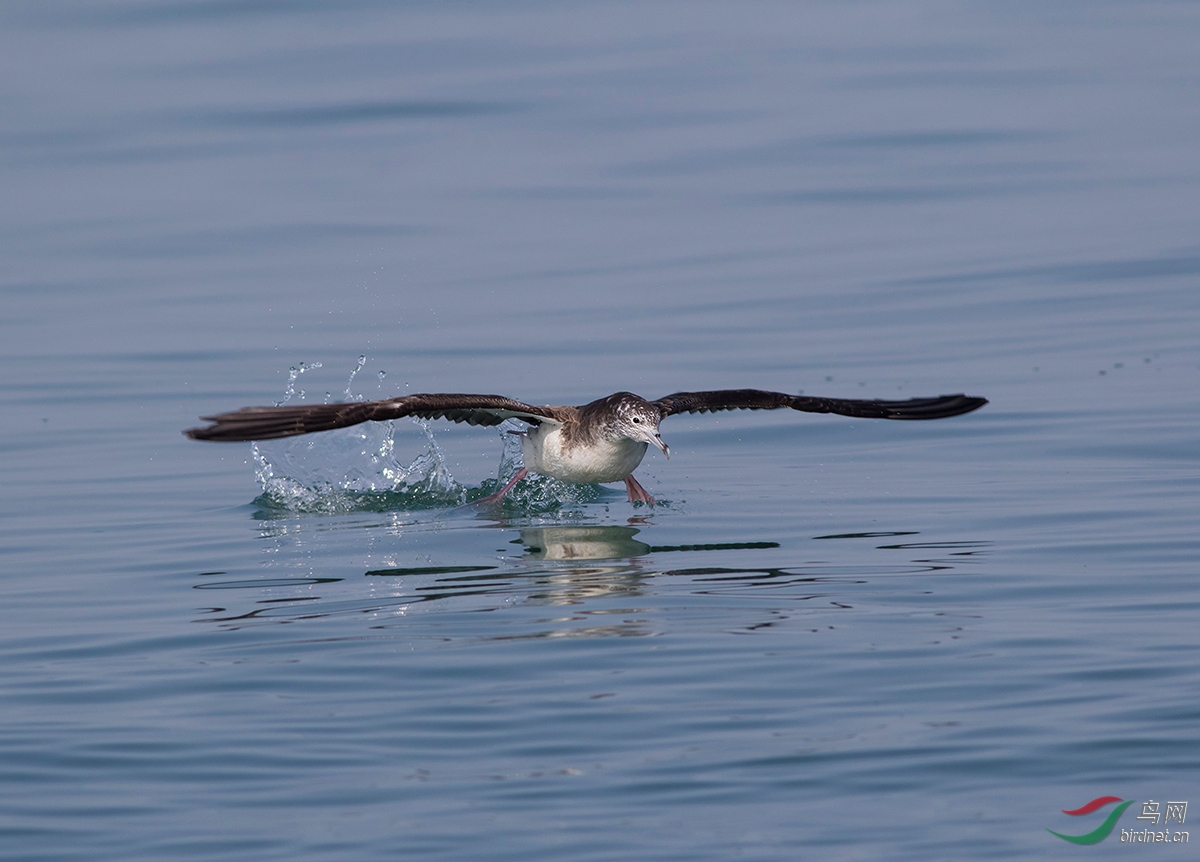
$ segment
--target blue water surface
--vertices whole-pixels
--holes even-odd
[[[1145,803],[1200,797],[1200,159],[1200,8],[1191,3],[342,3],[51,1],[0,8],[0,572],[0,858],[18,860],[715,860],[1195,857],[1187,844],[1127,845]],[[729,386],[855,398],[903,398],[965,391],[991,400],[981,412],[927,424],[774,413],[670,417],[662,427],[673,457],[651,453],[636,474],[660,505],[632,507],[621,489],[523,482],[504,506],[458,508],[517,469],[512,437],[496,430],[401,421],[256,446],[187,441],[198,416],[253,404],[389,397],[407,392],[497,392],[535,403],[578,404],[623,388],[648,396]],[[1107,794],[1135,801],[1106,840],[1081,850],[1048,833],[1085,834],[1108,814],[1062,814]]]

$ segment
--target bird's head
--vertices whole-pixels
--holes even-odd
[[[669,458],[669,448],[660,436],[659,427],[661,415],[657,407],[633,393],[620,392],[607,399],[617,418],[613,433],[617,436],[652,445]]]

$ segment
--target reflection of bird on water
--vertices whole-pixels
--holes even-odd
[[[742,409],[787,409],[868,418],[919,420],[945,418],[970,412],[986,404],[986,399],[960,394],[898,401],[834,399],[747,389],[676,393],[650,402],[630,392],[619,392],[581,406],[535,406],[497,395],[445,394],[416,394],[386,400],[314,405],[251,407],[203,418],[213,424],[183,432],[193,440],[242,441],[282,438],[355,425],[369,420],[381,421],[413,416],[428,419],[443,418],[472,425],[496,425],[513,418],[530,426],[521,435],[524,466],[496,493],[477,502],[499,501],[527,473],[540,473],[569,483],[582,484],[624,481],[630,501],[653,505],[654,500],[632,475],[651,444],[669,458],[669,449],[659,434],[659,422],[670,415]]]
[[[622,559],[667,552],[688,551],[744,550],[778,548],[779,543],[766,541],[687,544],[681,545],[650,545],[634,538],[641,530],[628,526],[602,525],[577,525],[573,526],[529,527],[521,528],[519,542],[525,546],[527,559],[560,561]]]
[[[624,526],[598,525],[594,526],[567,526],[529,527],[520,529],[520,543],[525,546],[527,559],[559,561],[621,559],[646,555],[651,552],[651,546],[633,538],[640,531],[636,528]]]

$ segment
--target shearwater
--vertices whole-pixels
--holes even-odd
[[[376,401],[248,408],[201,418],[213,424],[183,432],[192,439],[218,441],[248,441],[281,438],[351,426],[367,421],[384,421],[410,416],[494,427],[511,418],[530,426],[520,433],[524,465],[499,491],[477,502],[484,503],[499,500],[530,472],[577,484],[624,482],[630,503],[654,504],[654,499],[632,475],[651,444],[669,458],[669,448],[658,432],[661,420],[671,415],[742,409],[754,410],[787,408],[804,412],[900,420],[928,420],[962,415],[985,405],[987,399],[960,394],[895,401],[823,398],[752,389],[679,392],[651,401],[629,392],[619,392],[581,406],[537,406],[496,395],[454,394],[416,394]]]

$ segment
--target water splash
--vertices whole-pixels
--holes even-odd
[[[408,464],[397,457],[392,423],[365,423],[361,425],[317,435],[256,443],[253,448],[257,476],[262,492],[258,502],[267,509],[329,513],[444,508],[466,503],[470,489],[455,480],[448,468],[445,455],[426,423],[420,423],[425,436],[425,448]]]
[[[299,454],[295,448],[265,450],[265,444],[255,445],[256,472],[263,493],[256,502],[268,508],[299,512],[340,513],[358,511],[417,510],[451,507],[466,502],[469,489],[454,480],[437,453],[429,449],[420,453],[410,465],[401,464],[389,453],[387,445],[370,446],[368,441],[343,441],[303,449]]]
[[[410,464],[397,459],[393,423],[369,423],[316,435],[253,443],[252,453],[256,474],[262,493],[256,502],[266,511],[331,513],[441,508],[466,503],[470,489],[455,481],[448,468],[444,454],[427,423],[419,421],[427,446]],[[304,400],[304,389],[298,389],[299,377],[322,363],[301,363],[290,368],[283,399],[278,404]],[[343,392],[345,401],[362,401],[367,397],[354,392],[354,380],[368,360],[364,353],[350,372]],[[325,392],[325,404],[330,401],[330,392]]]
[[[361,354],[358,358],[356,367],[350,372],[344,392],[344,401],[363,400],[363,397],[355,398],[352,393],[353,382],[356,376],[366,364],[367,358],[365,354]]]
[[[321,368],[323,364],[319,362],[308,364],[302,362],[295,366],[290,367],[288,380],[285,390],[283,399],[275,403],[276,406],[281,406],[289,402],[297,393],[296,386],[298,378],[307,371]],[[304,398],[304,390],[299,390],[299,397]]]
[[[346,513],[358,511],[404,511],[454,508],[473,502],[499,490],[505,481],[519,470],[522,462],[520,436],[525,424],[512,420],[499,426],[502,454],[496,478],[483,481],[479,486],[466,486],[455,479],[429,421],[413,418],[424,438],[424,448],[410,461],[401,460],[396,451],[395,424],[371,422],[319,434],[253,443],[252,458],[262,492],[255,502],[269,518],[273,513]],[[624,496],[599,486],[574,486],[545,476],[531,476],[519,483],[500,504],[504,511],[532,515],[555,513],[564,514],[588,504]],[[305,373],[322,365],[301,363],[291,368],[281,404],[304,399],[304,389],[298,389],[298,379]],[[366,401],[365,395],[354,393],[354,381],[368,361],[362,354],[348,376],[344,391],[345,401]]]

